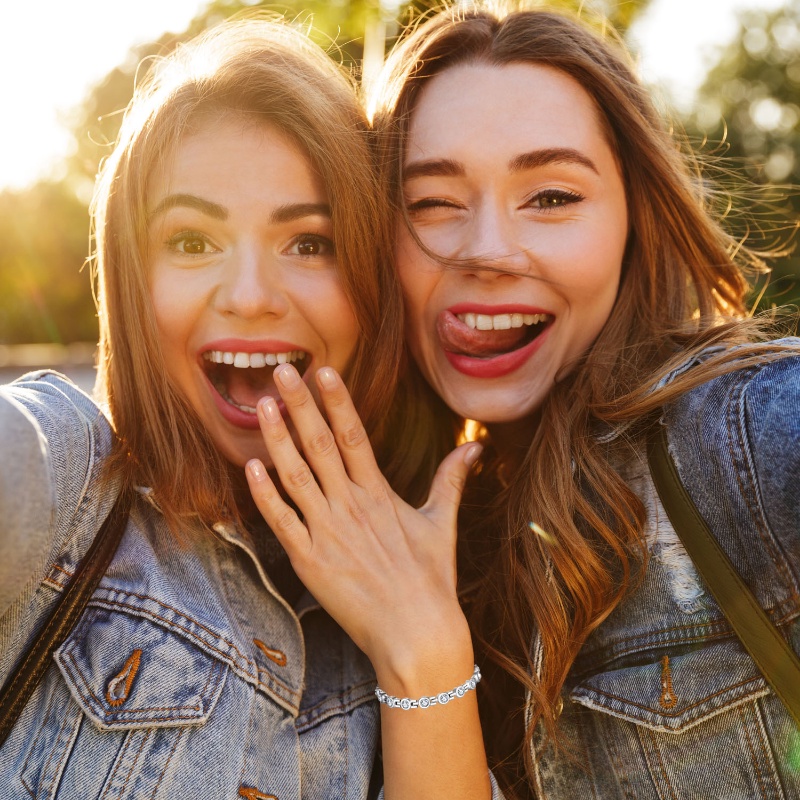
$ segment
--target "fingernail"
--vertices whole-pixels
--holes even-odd
[[[273,423],[279,421],[281,417],[280,411],[275,401],[272,397],[266,396],[259,401],[258,406],[259,412],[266,421]]]
[[[295,368],[289,365],[284,365],[278,369],[276,369],[274,373],[283,386],[287,388],[292,388],[298,385],[300,381],[300,377],[299,374]]]
[[[329,390],[335,388],[337,382],[336,379],[336,373],[331,367],[324,367],[317,372],[317,377],[319,382],[322,387]]]
[[[464,456],[464,461],[467,466],[470,467],[477,461],[483,449],[481,444],[475,443],[466,452]]]
[[[246,463],[246,469],[251,479],[257,482],[262,482],[266,476],[266,472],[262,463],[256,459],[254,459]]]

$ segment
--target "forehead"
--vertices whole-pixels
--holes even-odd
[[[212,190],[259,196],[276,183],[287,193],[293,188],[304,193],[311,186],[322,193],[323,188],[314,168],[303,149],[291,137],[269,121],[234,111],[200,115],[150,172],[147,195],[151,198],[178,189],[202,196]]]
[[[439,156],[459,159],[503,143],[524,152],[540,147],[575,147],[579,149],[608,146],[601,115],[593,99],[572,77],[552,67],[526,63],[513,63],[504,65],[466,64],[448,68],[427,82],[420,95],[412,114],[406,160]]]

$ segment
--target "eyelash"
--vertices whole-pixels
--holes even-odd
[[[198,257],[208,255],[208,249],[200,253],[188,253],[179,249],[179,245],[183,242],[192,241],[200,241],[207,247],[213,247],[213,245],[208,237],[198,231],[190,230],[184,230],[172,236],[167,240],[166,244],[169,249],[182,254],[182,255]]]
[[[526,205],[537,208],[538,211],[551,212],[568,205],[580,202],[586,198],[579,193],[562,189],[545,189],[535,193],[526,201]],[[537,201],[548,200],[557,200],[559,202],[546,205],[537,205]]]
[[[551,212],[568,205],[581,202],[585,197],[577,192],[561,189],[546,189],[537,192],[526,201],[525,205],[538,208],[539,211]],[[406,208],[409,214],[431,208],[446,207],[457,208],[456,204],[442,198],[428,197],[407,204]],[[537,201],[541,202],[543,200],[553,200],[558,202],[545,205],[536,205]]]
[[[454,203],[441,198],[433,197],[428,197],[407,204],[406,207],[408,213],[426,210],[431,208],[446,207],[456,208],[458,206]]]
[[[303,244],[312,243],[320,246],[322,252],[311,254],[296,253],[299,257],[306,258],[328,257],[334,255],[334,244],[328,237],[317,234],[301,234],[294,239],[290,248],[298,247]]]
[[[190,257],[197,257],[209,255],[208,249],[198,253],[185,252],[180,249],[180,244],[192,241],[202,242],[205,248],[216,249],[209,238],[200,232],[192,230],[185,230],[168,238],[165,245],[171,250]],[[321,252],[309,254],[299,253],[295,254],[304,258],[310,258],[330,256],[334,254],[334,244],[328,237],[316,234],[303,234],[296,236],[289,248],[299,247],[305,244],[317,244]]]

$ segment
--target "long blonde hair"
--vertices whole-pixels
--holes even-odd
[[[370,435],[378,443],[395,382],[402,344],[400,301],[396,281],[383,255],[387,252],[387,206],[377,188],[369,146],[367,126],[350,79],[330,57],[299,31],[275,19],[247,18],[220,24],[154,65],[138,87],[127,110],[116,147],[102,167],[92,206],[100,333],[98,391],[115,427],[119,446],[111,467],[124,470],[127,482],[152,486],[167,518],[173,523],[190,519],[206,524],[237,513],[232,469],[218,453],[199,420],[167,378],[150,300],[146,247],[148,182],[155,171],[166,168],[182,137],[207,115],[245,114],[278,128],[302,149],[323,181],[330,202],[339,276],[358,321],[360,337],[348,374],[350,389]]]
[[[510,794],[523,757],[530,775],[530,741],[539,722],[557,739],[557,707],[564,682],[582,644],[631,588],[644,557],[644,506],[612,466],[641,431],[635,426],[610,449],[591,434],[600,425],[641,422],[664,402],[717,374],[781,354],[780,348],[757,344],[706,361],[659,391],[651,390],[671,369],[712,342],[745,343],[760,331],[758,324],[746,321],[747,273],[763,269],[761,257],[737,243],[719,226],[695,158],[681,147],[635,75],[628,56],[616,40],[600,35],[579,19],[541,9],[517,10],[496,2],[448,8],[423,22],[395,48],[371,103],[384,182],[401,216],[404,149],[416,101],[429,79],[456,64],[545,64],[574,78],[594,100],[623,175],[631,222],[618,298],[606,326],[578,366],[556,384],[540,408],[540,422],[521,465],[511,470],[489,445],[480,477],[467,492],[462,510],[460,572],[468,617],[480,651],[500,668],[499,679],[482,687],[482,712],[489,758]],[[411,366],[401,385],[411,395],[401,403],[413,412],[393,428],[409,456],[409,470],[427,477],[461,425]],[[508,731],[508,690],[521,704],[525,689],[531,694],[530,723],[526,730],[518,710],[515,730]],[[538,671],[530,647],[535,631],[540,635],[542,658]],[[412,399],[421,392],[425,402]]]

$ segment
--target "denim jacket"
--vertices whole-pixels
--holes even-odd
[[[0,752],[0,798],[103,800],[166,798],[317,800],[366,798],[375,754],[379,716],[373,693],[374,675],[368,659],[306,592],[293,609],[279,595],[248,542],[231,526],[217,525],[218,536],[188,537],[179,544],[154,506],[141,497],[135,503],[117,553],[75,628],[61,647]],[[0,389],[0,508],[4,527],[0,544],[0,681],[4,682],[91,541],[114,500],[113,486],[100,491],[98,479],[111,442],[111,428],[94,403],[68,382],[52,373],[37,373]]]
[[[644,460],[630,468],[629,482],[649,510],[646,534],[650,555],[642,581],[637,588],[588,639],[572,669],[562,696],[563,710],[559,721],[572,757],[543,744],[543,736],[537,734],[533,748],[538,761],[537,796],[550,800],[625,798],[671,800],[691,797],[726,800],[788,800],[800,797],[800,732],[738,641],[677,538],[658,499]],[[800,356],[719,377],[685,394],[664,410],[669,445],[683,482],[715,536],[760,603],[796,651],[800,650]]]

